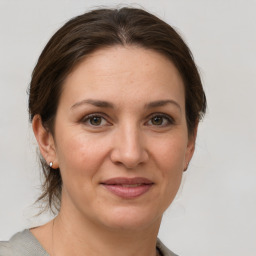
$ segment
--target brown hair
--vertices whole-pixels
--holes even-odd
[[[109,46],[120,45],[137,45],[145,48],[154,50],[162,54],[172,61],[182,76],[185,88],[185,97],[186,117],[189,135],[191,135],[198,122],[205,112],[206,108],[206,100],[199,74],[191,53],[188,47],[175,30],[169,25],[155,16],[141,9],[131,8],[123,8],[119,9],[97,9],[76,17],[69,21],[55,33],[46,46],[40,56],[32,74],[32,78],[29,90],[29,104],[30,122],[36,114],[40,115],[44,126],[54,135],[54,121],[62,88],[62,85],[67,76],[78,63],[87,55],[98,49]],[[47,199],[49,207],[59,209],[61,197],[62,181],[59,169],[53,171],[42,158],[41,161],[45,180],[43,186],[43,192],[38,200]]]

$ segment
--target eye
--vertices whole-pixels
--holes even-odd
[[[157,126],[164,127],[169,125],[174,124],[174,122],[173,118],[168,115],[164,114],[156,114],[152,116],[151,116],[150,120],[147,123],[147,125],[153,126]]]
[[[109,124],[106,119],[102,116],[98,114],[91,114],[86,116],[82,119],[82,123],[86,124],[90,126],[95,126],[95,127],[99,126],[97,127],[105,126]]]
[[[156,116],[152,118],[151,121],[153,125],[162,125],[164,121],[164,118],[161,116]]]

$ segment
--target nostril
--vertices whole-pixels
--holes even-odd
[[[119,129],[115,135],[113,142],[113,147],[111,153],[110,151],[111,157],[111,161],[117,165],[122,165],[128,169],[132,169],[144,163],[148,160],[148,155],[144,145],[143,136],[137,128],[126,124]]]
[[[146,152],[138,152],[135,154],[126,154],[119,151],[115,151],[117,152],[112,152],[111,157],[111,161],[115,164],[120,166],[124,166],[126,168],[130,170],[135,168],[140,165],[144,164],[148,159],[148,156]]]

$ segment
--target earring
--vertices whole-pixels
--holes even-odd
[[[51,162],[49,163],[50,169],[53,165],[53,162]]]

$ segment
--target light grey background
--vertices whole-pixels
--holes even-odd
[[[183,188],[172,206],[165,214],[159,236],[173,251],[182,256],[238,256],[243,255],[252,256],[256,255],[256,112],[256,102],[256,0],[214,0],[162,0],[128,1],[43,0],[0,0],[0,168],[0,240],[7,239],[14,233],[25,228],[39,224],[47,220],[49,216],[32,217],[38,212],[33,203],[39,193],[39,167],[35,154],[36,146],[28,119],[26,90],[29,84],[31,72],[42,49],[52,34],[70,18],[96,6],[104,5],[113,6],[120,3],[131,3],[135,6],[141,5],[177,28],[190,47],[200,70],[208,99],[208,112],[199,129],[196,153],[184,178]]]

